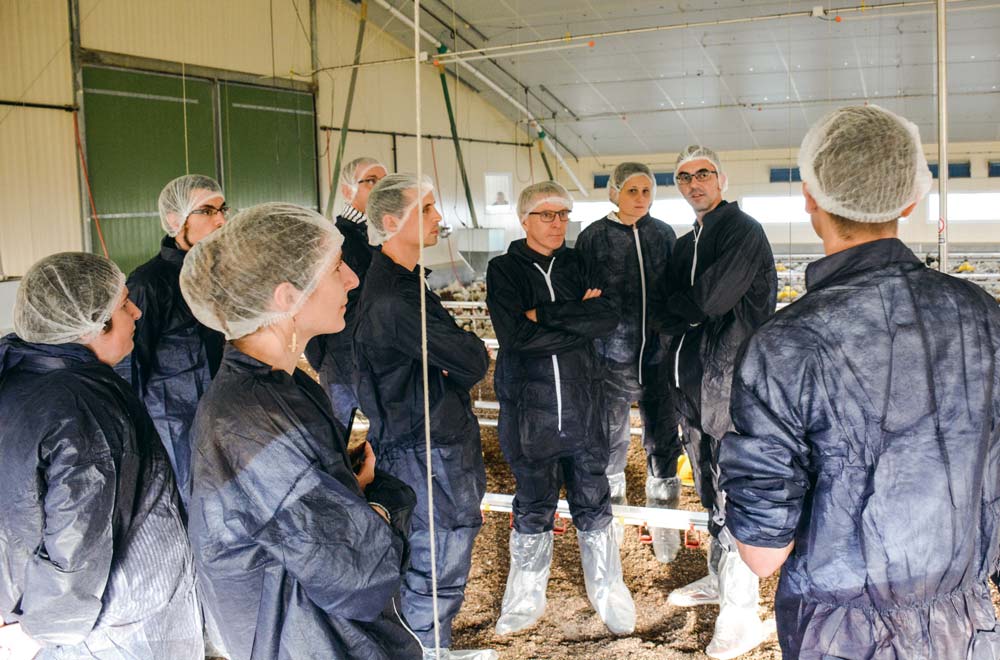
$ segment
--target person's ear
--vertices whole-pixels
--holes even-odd
[[[913,202],[901,212],[901,217],[906,218],[904,217],[909,217],[916,207],[918,202]]]
[[[616,189],[609,185],[608,188],[608,196],[610,201],[617,206],[619,199],[619,194]]]
[[[283,312],[291,310],[298,301],[301,295],[301,293],[295,286],[288,282],[283,282],[275,288],[273,295],[273,303],[276,311]]]
[[[343,183],[340,186],[340,190],[341,194],[347,202],[352,201],[355,196],[356,192],[356,188],[347,184]]]
[[[802,190],[805,201],[805,211],[810,214],[815,213],[819,208],[814,197],[808,191],[807,185],[804,181],[802,184]]]
[[[391,235],[397,233],[401,227],[401,221],[395,216],[389,214],[383,215],[383,226],[386,234]]]

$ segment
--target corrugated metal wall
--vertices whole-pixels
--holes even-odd
[[[39,257],[53,252],[82,249],[82,234],[72,115],[56,110],[0,106],[0,258],[5,276],[20,275]],[[0,3],[0,60],[3,64],[3,73],[0,77],[0,99],[31,103],[72,104],[72,93],[67,4],[65,0],[7,0]]]
[[[81,28],[81,44],[85,48],[225,69],[267,76],[288,77],[291,70],[309,75],[311,69],[309,1],[231,0],[177,0],[165,1],[143,0],[80,0]]]

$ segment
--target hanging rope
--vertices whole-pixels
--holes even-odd
[[[432,448],[430,428],[429,384],[429,364],[427,338],[426,276],[423,241],[420,241],[419,254],[420,305],[424,435],[425,435],[425,462],[428,511],[430,564],[431,574],[433,625],[435,645],[435,655],[437,660],[441,659],[439,610],[437,588],[436,547],[433,491]],[[424,236],[423,192],[422,183],[423,174],[422,151],[420,44],[420,0],[414,0],[414,35],[415,117],[417,193],[417,215],[419,235]]]
[[[76,145],[79,156],[80,162],[92,215],[99,240],[105,258],[110,258],[93,195],[85,156],[80,135],[78,117],[78,111],[73,110],[73,118],[74,130]]]
[[[188,116],[186,86],[186,72],[185,63],[181,62],[182,72],[181,78],[182,86],[182,106],[183,128],[184,147],[185,175],[190,174],[189,157],[188,124]]]

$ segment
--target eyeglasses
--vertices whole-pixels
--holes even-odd
[[[211,218],[218,214],[226,215],[230,209],[229,205],[223,204],[218,208],[206,205],[191,211],[189,215],[203,215]]]
[[[692,174],[688,173],[679,173],[675,174],[674,179],[678,185],[690,185],[692,179],[702,182],[706,181],[713,175],[718,173],[714,170],[700,169]]]
[[[528,215],[536,215],[540,216],[541,221],[545,223],[553,223],[557,218],[561,221],[568,223],[570,211],[568,210],[561,210],[559,211],[537,211],[529,212]]]

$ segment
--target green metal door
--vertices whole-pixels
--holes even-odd
[[[86,142],[90,180],[98,215],[110,256],[127,274],[155,255],[162,235],[156,200],[165,183],[188,172],[208,175],[221,181],[229,206],[236,209],[268,201],[286,201],[318,209],[318,190],[314,104],[312,94],[172,75],[99,67],[84,67],[84,87]],[[94,252],[102,252],[95,222],[91,224]],[[216,135],[221,136],[221,161],[217,166]]]
[[[318,193],[314,104],[312,94],[221,82],[220,89],[224,188],[230,205],[241,208],[268,201],[289,202],[316,209],[319,203]]]
[[[83,70],[87,152],[91,189],[110,256],[127,274],[158,252],[162,231],[157,210],[158,195],[167,181],[187,173],[202,173],[217,179],[212,82],[202,79],[86,66]],[[101,251],[95,223],[90,222],[94,251]]]

